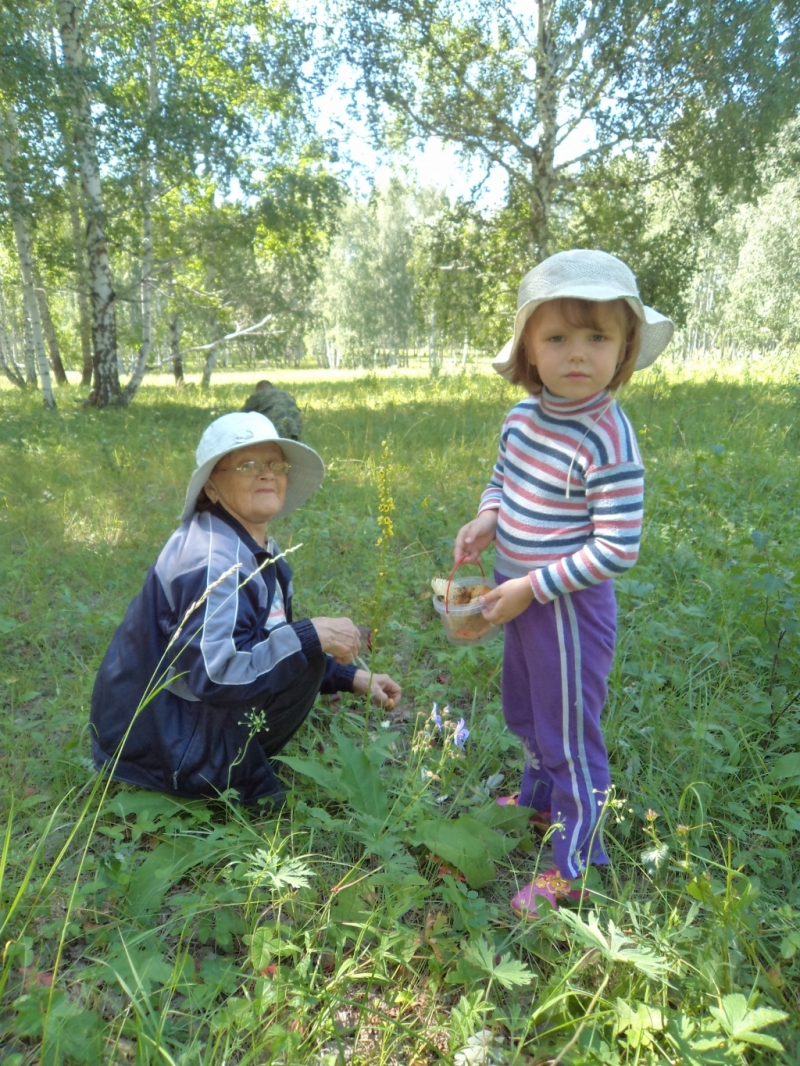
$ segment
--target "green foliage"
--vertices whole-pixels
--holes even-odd
[[[381,0],[368,6],[341,0],[333,6],[343,25],[342,51],[359,74],[358,86],[367,96],[372,127],[389,145],[400,139],[437,137],[456,146],[485,173],[500,168],[509,182],[509,204],[519,205],[518,222],[527,239],[530,257],[537,261],[553,250],[555,212],[581,188],[582,168],[612,160],[621,149],[662,150],[666,167],[683,170],[689,158],[697,166],[699,181],[726,190],[754,185],[760,152],[797,108],[798,14],[793,6],[742,0],[661,5],[644,0],[608,3],[600,10],[573,3],[534,4],[523,9],[506,2],[447,0]]]
[[[723,1066],[794,1061],[800,1047],[800,939],[797,584],[796,369],[760,363],[758,377],[689,376],[665,366],[637,377],[622,400],[638,430],[648,472],[646,533],[638,568],[617,585],[620,636],[604,723],[615,784],[607,831],[612,867],[583,902],[523,925],[507,907],[511,894],[550,862],[519,808],[497,806],[496,793],[516,788],[522,758],[502,722],[499,701],[500,642],[469,650],[449,647],[430,606],[429,577],[448,572],[454,530],[472,514],[493,460],[499,426],[516,393],[496,376],[344,375],[338,380],[283,379],[304,408],[307,440],[323,454],[329,473],[318,495],[274,530],[280,544],[292,548],[298,611],[372,619],[383,566],[376,667],[403,680],[403,702],[390,717],[347,696],[337,705],[322,700],[280,764],[292,798],[282,817],[219,803],[186,802],[97,779],[88,763],[87,710],[94,672],[123,611],[175,524],[199,433],[212,416],[240,406],[250,381],[194,392],[144,386],[138,407],[99,413],[76,406],[45,419],[32,398],[0,389],[0,779],[5,828],[0,835],[0,1024],[8,1063],[338,1063],[406,1062],[611,1064]],[[383,464],[393,504],[393,535],[380,550],[377,472]],[[472,733],[464,751],[455,742],[455,724],[463,717]],[[383,462],[381,442],[392,436],[391,461]]]

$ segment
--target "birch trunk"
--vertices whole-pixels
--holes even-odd
[[[26,388],[26,382],[14,358],[14,345],[11,331],[7,322],[5,310],[5,302],[3,296],[2,280],[0,277],[0,369],[13,384],[22,389]]]
[[[69,384],[62,360],[53,322],[49,310],[49,306],[46,292],[43,286],[38,266],[34,260],[33,266],[35,290],[44,336],[49,354],[49,361],[58,385],[65,385]]]
[[[141,166],[143,247],[142,252],[141,300],[142,334],[139,353],[129,381],[124,391],[125,401],[129,404],[139,388],[145,372],[152,343],[152,280],[153,258],[152,223],[152,196],[159,183],[155,168],[151,167],[152,145],[148,140]],[[154,2],[152,7],[149,36],[148,87],[148,117],[151,121],[158,107],[157,52],[157,37],[158,33],[157,6]]]
[[[531,206],[531,253],[537,264],[552,254],[551,212],[553,195],[556,183],[555,170],[555,153],[558,131],[559,78],[556,40],[551,25],[554,4],[552,0],[538,0],[536,63],[536,106],[541,125],[541,133],[538,144],[533,154],[533,190]]]
[[[16,120],[13,109],[9,108],[0,112],[0,165],[3,171],[22,279],[25,320],[23,332],[23,358],[25,370],[25,385],[37,385],[36,325],[31,317],[31,304],[35,304],[33,293],[31,244],[26,220],[24,216],[24,197],[17,170],[19,152]],[[23,258],[27,261],[29,269],[27,284]],[[34,313],[38,324],[38,312]],[[42,327],[39,322],[39,335]]]
[[[86,249],[89,275],[94,359],[94,379],[91,397],[94,404],[100,407],[123,402],[118,373],[115,295],[105,232],[104,207],[90,102],[84,81],[85,60],[81,26],[83,0],[56,0],[64,68],[68,81],[74,145],[79,166],[86,214]]]
[[[32,245],[24,210],[23,192],[17,175],[18,147],[16,121],[11,108],[2,112],[2,128],[0,132],[0,159],[5,180],[21,273],[25,311],[36,365],[38,372],[45,406],[52,409],[56,407],[45,349],[42,325],[35,290]],[[31,381],[31,367],[26,365],[26,376],[29,382],[34,384],[36,380],[35,372]]]
[[[70,211],[72,230],[77,299],[78,305],[82,360],[82,371],[81,386],[90,386],[92,382],[93,366],[89,305],[87,295],[88,284],[84,243],[80,214],[78,183],[73,174],[70,179]]]
[[[206,389],[210,386],[210,381],[212,373],[216,365],[220,340],[218,319],[215,313],[213,322],[212,333],[213,340],[209,348],[205,362],[201,382],[201,388]]]
[[[168,323],[169,333],[170,354],[175,384],[181,386],[184,382],[184,373],[180,345],[182,330],[182,323],[180,317],[176,312],[172,312],[169,317]]]
[[[27,302],[23,290],[23,301],[24,317],[22,341],[23,364],[25,369],[25,377],[26,385],[31,385],[36,386],[38,382],[36,371],[36,359],[33,335],[29,319],[27,313]]]
[[[180,345],[182,333],[182,321],[176,307],[174,279],[171,263],[167,268],[167,282],[169,301],[168,323],[170,356],[175,384],[179,386],[184,383],[184,372]]]
[[[143,380],[152,343],[152,234],[151,195],[147,163],[142,166],[143,201],[142,208],[143,242],[142,249],[141,305],[142,327],[140,349],[128,383],[124,391],[125,402],[130,404]]]

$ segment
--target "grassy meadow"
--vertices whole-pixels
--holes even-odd
[[[88,709],[94,673],[126,606],[176,524],[200,433],[211,418],[240,406],[249,389],[244,380],[219,383],[207,392],[148,384],[130,409],[95,412],[61,393],[59,412],[44,413],[36,396],[0,390],[0,878],[0,1060],[7,1066],[71,1063],[338,1066],[681,1064],[800,1063],[800,636],[798,632],[800,375],[758,366],[725,377],[667,367],[642,374],[621,397],[638,433],[648,472],[645,533],[639,565],[618,585],[620,636],[604,723],[616,789],[607,815],[611,873],[593,900],[525,924],[513,916],[507,901],[549,858],[520,811],[495,804],[496,794],[517,787],[522,762],[500,712],[500,641],[467,650],[449,647],[430,603],[429,579],[449,571],[454,533],[472,515],[494,460],[500,423],[518,394],[498,377],[476,375],[282,375],[306,413],[306,441],[322,453],[329,475],[312,501],[273,530],[295,570],[296,614],[345,614],[378,630],[371,666],[394,674],[404,686],[402,705],[388,716],[352,697],[320,701],[309,724],[287,750],[281,773],[293,785],[290,805],[279,818],[225,802],[189,803],[100,780],[89,763]],[[380,506],[391,498],[393,534],[378,547]],[[451,710],[439,731],[429,719],[433,704]],[[471,733],[463,751],[453,740],[460,717]]]

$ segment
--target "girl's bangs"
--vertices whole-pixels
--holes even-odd
[[[636,317],[625,301],[621,299],[605,303],[572,297],[563,297],[552,301],[572,328],[591,329],[602,331],[607,325],[610,318],[619,322],[626,331],[631,317]]]

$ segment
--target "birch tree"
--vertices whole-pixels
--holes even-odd
[[[27,323],[45,406],[52,409],[56,407],[45,348],[44,335],[36,293],[32,245],[22,188],[18,172],[19,161],[18,131],[13,107],[6,107],[0,113],[0,158],[12,220],[20,268]],[[27,383],[36,384],[36,377],[31,381],[31,368],[28,366]]]
[[[55,0],[64,72],[64,85],[70,119],[72,139],[78,163],[83,195],[91,310],[94,371],[92,402],[101,407],[122,402],[117,360],[116,299],[106,236],[106,222],[97,146],[91,109],[91,100],[86,82],[86,56],[84,44],[84,0]]]
[[[141,342],[137,359],[124,392],[126,403],[134,397],[143,379],[152,342],[153,237],[152,200],[158,188],[158,175],[153,157],[153,148],[150,137],[145,135],[140,165],[142,208],[141,331]],[[150,22],[147,44],[147,116],[146,129],[148,134],[158,111],[159,99],[157,55],[158,25],[158,5],[153,2],[150,12]]]
[[[511,0],[376,0],[368,5],[352,0],[330,0],[343,28],[343,56],[357,69],[376,137],[437,138],[455,144],[465,157],[487,169],[500,168],[508,178],[509,192],[524,207],[519,223],[527,232],[529,257],[538,261],[554,249],[554,212],[574,194],[582,169],[634,146],[660,146],[665,168],[652,177],[665,180],[692,159],[705,180],[725,187],[754,181],[758,154],[800,99],[798,32],[800,13],[795,3],[766,0],[683,0],[665,5],[653,0],[539,0],[524,5]]]

